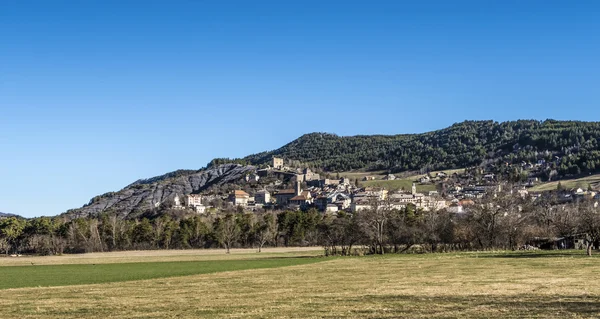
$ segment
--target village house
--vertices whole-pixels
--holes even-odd
[[[242,190],[237,190],[233,191],[229,198],[230,202],[235,206],[243,206],[243,207],[247,206],[249,201],[250,195],[244,191]]]
[[[350,207],[352,200],[350,196],[344,193],[338,192],[337,191],[327,195],[327,203],[337,205],[338,209],[342,210],[347,208]]]
[[[320,179],[320,175],[311,171],[309,168],[302,169],[302,173],[298,174],[296,174],[295,179],[296,181],[301,182],[306,182],[318,180]]]
[[[328,213],[334,213],[339,211],[339,207],[337,205],[333,204],[328,204],[325,211]]]
[[[185,197],[186,206],[191,207],[197,206],[198,205],[202,205],[202,196],[199,194],[190,194]]]
[[[383,179],[384,180],[394,180],[396,179],[395,175],[391,174],[386,175]]]
[[[364,210],[367,210],[372,208],[372,206],[367,199],[360,199],[358,200],[354,200],[351,205],[351,208],[352,212],[356,212]]]
[[[286,189],[278,191],[275,195],[276,201],[278,205],[283,206],[288,204],[291,198],[292,198],[298,195],[296,195],[296,191],[293,189]]]
[[[272,164],[273,168],[278,169],[283,169],[284,167],[284,160],[282,158],[278,158],[274,157],[272,160]]]
[[[201,214],[205,213],[206,209],[206,206],[202,204],[202,196],[199,194],[190,194],[185,197],[185,202],[187,207],[189,207],[193,208],[196,212]]]
[[[256,193],[254,197],[255,197],[255,203],[260,204],[269,204],[271,201],[271,193],[266,190],[261,190],[257,192]]]
[[[245,180],[248,182],[258,182],[260,178],[258,174],[252,173],[245,176]]]
[[[420,199],[416,197],[412,194],[407,194],[402,193],[398,194],[393,194],[389,196],[391,202],[403,203],[408,204],[408,203],[416,205]]]
[[[378,188],[368,187],[363,191],[365,192],[367,196],[371,196],[379,198],[380,200],[384,200],[387,198],[388,194],[388,190],[387,190],[383,188]]]
[[[294,189],[287,189],[281,190],[277,193],[275,195],[276,201],[278,206],[284,206],[290,204],[290,200],[295,197],[301,195],[302,190],[301,189],[301,183],[298,181],[296,181]]]
[[[311,194],[309,191],[303,191],[302,193],[290,199],[289,202],[291,205],[295,205],[302,209],[306,208],[312,203],[312,199]]]
[[[375,180],[375,176],[364,176],[362,180],[365,181]]]

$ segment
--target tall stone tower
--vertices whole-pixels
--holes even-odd
[[[411,191],[412,195],[415,195],[417,193],[416,188],[416,184],[414,183],[412,183],[412,186]]]
[[[301,183],[300,181],[296,181],[295,188],[295,194],[296,196],[300,195],[301,191]]]

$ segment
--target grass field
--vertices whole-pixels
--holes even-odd
[[[366,172],[360,171],[352,171],[340,172],[340,177],[344,177],[352,179],[359,179],[359,181],[366,176],[373,176],[377,178],[383,178],[385,175],[386,171],[382,170],[383,171],[370,171]]]
[[[565,180],[561,180],[560,182],[563,187],[567,189],[576,188],[581,188],[587,191],[588,185],[591,184],[594,189],[600,190],[600,174],[596,174],[577,179]],[[532,191],[543,191],[556,190],[559,182],[555,181],[537,185],[529,189]]]
[[[294,265],[300,265],[322,261],[318,258],[275,257],[269,258],[229,260],[225,261],[219,260],[197,261],[158,262],[117,263],[99,264],[82,264],[48,265],[39,266],[35,265],[6,267],[2,268],[0,279],[0,289],[12,288],[31,287],[63,286],[115,282],[182,276],[251,269],[284,267]]]
[[[321,261],[282,267],[239,270],[144,280],[56,287],[0,289],[1,318],[264,318],[597,318],[600,313],[600,276],[597,265],[600,261],[598,257],[586,258],[582,251],[560,252],[476,253],[377,256],[342,258],[316,258]],[[220,261],[224,266],[236,260]],[[0,271],[12,268],[21,267],[0,267]],[[314,258],[288,258],[309,260]],[[86,271],[78,267],[77,272]],[[79,267],[92,265],[72,265]]]
[[[397,191],[403,189],[406,191],[411,191],[412,183],[425,175],[426,174],[419,174],[401,178],[392,181],[386,180],[381,180],[384,176],[385,171],[379,171],[377,172],[344,172],[339,175],[346,177],[363,179],[361,178],[368,175],[373,176],[379,179],[368,181],[361,181],[360,184],[366,187],[381,187],[391,191]],[[417,192],[422,192],[435,191],[436,188],[435,184],[427,184],[421,185],[417,184]],[[450,170],[434,171],[430,173],[434,178],[438,173],[443,172],[449,175],[456,173],[464,172],[464,169],[454,169]]]
[[[261,254],[257,254],[257,249],[231,249],[231,254],[225,254],[225,250],[221,249],[172,250],[152,250],[93,253],[53,256],[25,256],[17,258],[5,257],[0,254],[0,266],[20,266],[43,265],[86,264],[124,263],[145,262],[167,262],[182,261],[233,260],[266,258],[285,257],[303,257],[318,256],[322,254],[322,249],[318,247],[290,247],[286,248],[264,248]]]

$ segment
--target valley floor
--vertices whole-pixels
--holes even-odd
[[[77,254],[67,254],[59,256],[34,256],[6,257],[0,254],[0,266],[17,266],[22,265],[27,266],[32,264],[37,265],[81,264],[119,263],[140,262],[194,261],[244,259],[269,258],[280,256],[284,257],[305,256],[312,256],[321,255],[324,250],[320,247],[271,247],[263,248],[261,253],[257,253],[258,249],[231,249],[230,254],[226,254],[224,249],[200,249],[178,250],[149,250],[108,252]]]
[[[195,275],[144,280],[45,288],[0,289],[0,303],[3,318],[206,318],[592,318],[600,316],[600,274],[598,270],[599,257],[585,257],[582,251],[559,251],[555,252],[471,253],[379,256],[336,258],[297,258],[302,259],[317,259],[312,262],[285,267],[229,271]],[[240,253],[220,262],[227,263],[249,256]]]

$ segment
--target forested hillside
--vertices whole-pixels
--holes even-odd
[[[326,133],[315,133],[307,134],[276,150],[251,155],[241,159],[216,159],[210,164],[220,164],[233,161],[243,164],[261,165],[268,162],[274,155],[290,160],[296,160],[313,167],[333,171],[344,171],[354,169],[379,170],[386,169],[395,172],[427,168],[432,170],[467,167],[484,163],[518,163],[522,161],[534,162],[538,160],[556,161],[555,168],[559,176],[600,171],[600,151],[597,143],[600,138],[600,122],[518,120],[508,122],[480,121],[467,121],[455,124],[447,128],[422,134],[355,136],[343,137]],[[555,156],[561,157],[557,162]]]

